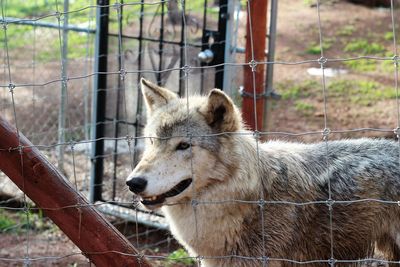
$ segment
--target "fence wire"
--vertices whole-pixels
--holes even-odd
[[[322,73],[320,86],[322,99],[323,123],[318,131],[264,131],[257,123],[256,107],[254,114],[256,124],[253,132],[243,131],[201,135],[190,134],[189,123],[186,135],[171,138],[186,137],[190,139],[221,136],[250,135],[256,139],[257,159],[257,167],[260,163],[259,141],[264,137],[292,138],[306,136],[315,136],[325,143],[325,158],[326,170],[330,168],[328,142],[333,135],[373,132],[387,135],[397,139],[399,143],[399,165],[400,163],[400,107],[398,87],[398,65],[399,57],[397,47],[395,5],[393,0],[390,7],[393,36],[393,50],[391,55],[377,56],[371,55],[337,58],[330,58],[325,55],[323,14],[320,1],[316,1],[317,24],[320,53],[317,58],[295,61],[278,60],[269,62],[255,60],[253,46],[251,62],[227,62],[222,64],[203,66],[192,65],[189,53],[189,25],[187,13],[187,1],[180,0],[179,4],[181,12],[183,44],[183,64],[178,67],[174,66],[158,70],[147,68],[132,69],[126,61],[126,51],[124,39],[124,7],[141,7],[135,15],[142,19],[146,14],[143,7],[161,7],[162,22],[167,1],[143,2],[145,1],[118,2],[108,5],[117,20],[116,46],[117,52],[110,54],[118,59],[115,70],[104,72],[93,71],[90,66],[93,60],[92,46],[94,13],[100,6],[92,3],[74,10],[63,11],[58,0],[54,1],[54,10],[43,14],[37,13],[33,18],[19,18],[9,19],[7,12],[10,2],[1,0],[1,20],[3,40],[3,77],[0,83],[2,101],[9,97],[9,102],[0,105],[0,111],[14,123],[18,136],[22,133],[28,136],[34,145],[0,148],[0,151],[22,151],[26,148],[38,148],[50,158],[55,159],[54,150],[65,151],[70,154],[64,167],[64,172],[69,173],[76,189],[86,193],[89,189],[86,170],[89,165],[87,155],[89,145],[99,140],[110,141],[108,152],[100,156],[114,162],[115,169],[117,155],[124,154],[128,156],[127,167],[131,172],[134,168],[139,142],[148,139],[163,139],[156,136],[134,135],[126,119],[98,122],[112,128],[116,137],[104,137],[91,140],[88,129],[92,126],[89,119],[90,111],[91,78],[100,74],[117,77],[118,81],[112,88],[100,89],[117,94],[117,102],[122,104],[122,110],[117,107],[115,111],[117,115],[121,112],[123,118],[127,118],[130,104],[126,96],[127,87],[126,80],[129,76],[150,74],[159,75],[166,73],[181,73],[188,114],[191,105],[189,96],[191,81],[194,71],[213,70],[221,65],[239,69],[252,68],[252,87],[254,108],[257,104],[255,69],[261,65],[302,66],[306,65],[319,67]],[[333,266],[340,263],[351,264],[366,264],[377,262],[384,264],[400,264],[400,262],[375,258],[338,260],[335,256],[335,242],[333,232],[334,207],[359,203],[378,203],[400,207],[400,200],[387,200],[372,198],[349,200],[333,199],[330,180],[328,179],[328,199],[303,202],[281,200],[271,201],[266,199],[264,191],[260,190],[259,199],[253,200],[233,199],[198,201],[195,189],[190,203],[173,203],[168,205],[191,204],[195,215],[195,230],[197,234],[199,221],[197,209],[201,206],[222,205],[235,205],[239,204],[259,207],[260,215],[263,254],[252,257],[240,255],[221,255],[214,257],[203,255],[196,257],[181,257],[180,260],[191,259],[199,266],[204,259],[238,259],[244,262],[256,260],[264,267],[269,263],[288,263],[301,265],[323,263]],[[390,62],[394,65],[394,86],[396,106],[394,112],[397,120],[393,122],[393,128],[368,127],[348,129],[336,129],[330,128],[328,115],[330,115],[326,69],[329,64],[359,61],[368,60]],[[302,206],[323,205],[328,207],[331,258],[306,261],[269,257],[264,223],[267,216],[272,216],[264,212],[267,205],[279,205]],[[36,214],[45,210],[58,211],[85,206],[99,207],[115,204],[128,207],[132,206],[132,202],[117,198],[107,201],[84,205],[80,204],[56,208],[50,207],[35,207],[23,192],[23,205],[15,207],[8,205],[11,198],[0,202],[0,210],[19,211],[23,213],[23,223],[26,228],[23,257],[0,257],[0,263],[22,263],[26,266],[39,262],[55,262],[80,255],[115,253],[126,255],[118,251],[76,251],[60,256],[35,256],[30,253],[38,240],[32,239],[32,231],[38,218]],[[128,231],[126,220],[115,222],[141,250],[146,258],[166,262],[171,259],[168,255],[146,254],[149,250],[164,245],[170,251],[172,240],[170,236],[160,241],[141,243],[152,235],[166,234],[163,230],[145,227],[139,224],[138,209],[135,209],[133,230]],[[79,33],[85,35],[84,42],[80,43],[81,53],[77,58],[64,58],[68,51],[63,33],[67,32],[68,18],[86,11],[87,32]],[[26,23],[31,22],[33,31],[31,52],[32,58],[31,64],[11,60],[16,56],[18,46],[9,44],[16,41],[8,32],[14,27],[20,27],[22,22]],[[58,42],[57,51],[47,51],[43,54],[39,48],[54,39]],[[66,117],[61,119],[66,124],[56,127],[57,115],[63,114],[53,106],[66,109]],[[38,22],[48,22],[54,20],[58,26],[54,29],[42,29]],[[43,58],[56,53],[58,57],[58,63],[48,62]],[[62,243],[62,238],[52,236],[44,240],[49,244],[54,241]],[[117,146],[122,143],[128,148],[125,152],[118,152]],[[60,94],[64,96],[65,103],[50,103],[57,100]],[[245,8],[251,17],[250,2],[255,0],[249,0]],[[26,105],[32,105],[33,113],[26,113]],[[140,85],[136,80],[129,85],[137,89]],[[253,45],[252,30],[254,26],[250,23],[250,38]],[[167,48],[159,47],[158,54],[168,50]],[[136,57],[146,53],[141,47]],[[124,123],[124,130],[116,126],[120,122]],[[193,168],[195,162],[191,161],[192,178],[194,177]],[[118,179],[114,168],[114,182]],[[106,180],[101,186],[110,186]],[[51,73],[46,74],[46,69],[53,69]],[[141,257],[142,255],[128,254],[133,257]],[[83,107],[83,113],[75,107]],[[26,94],[25,89],[30,89],[30,94]],[[203,43],[199,42],[196,46],[202,47]],[[21,170],[24,163],[21,156]],[[40,121],[40,126],[32,120]]]

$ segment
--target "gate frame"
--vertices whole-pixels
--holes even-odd
[[[104,144],[106,115],[107,75],[108,41],[108,37],[115,37],[115,34],[109,32],[109,28],[110,0],[97,0],[96,28],[95,59],[95,73],[93,86],[91,139],[93,141],[91,149],[91,165],[89,198],[91,203],[98,201],[105,201],[102,195],[102,188],[104,172]],[[219,6],[218,27],[217,31],[213,30],[207,30],[204,24],[201,49],[209,48],[204,46],[204,36],[207,32],[216,36],[210,50],[214,52],[214,60],[208,64],[209,66],[216,65],[215,86],[222,89],[228,88],[224,75],[227,66],[220,64],[226,62],[228,53],[232,56],[235,51],[231,46],[231,40],[232,32],[226,27],[233,27],[233,15],[234,9],[232,4],[238,2],[238,0],[220,0]],[[140,27],[140,33],[137,39],[141,46],[142,40],[155,41],[142,36],[143,18],[142,14],[139,19]],[[181,57],[180,62],[181,71],[179,76],[183,77],[184,74],[182,70],[184,61]],[[180,48],[182,57],[184,45],[183,43],[183,37],[181,37]],[[133,123],[138,130],[140,122],[138,118]],[[184,93],[181,87],[184,86],[180,79],[180,94]],[[132,38],[122,34],[118,37],[126,38]],[[142,64],[140,55],[138,64]],[[141,11],[143,11],[144,0],[142,3]],[[137,160],[136,151],[133,157]],[[138,109],[142,102],[138,101]],[[185,24],[182,18],[182,27]],[[203,1],[207,6],[207,0]],[[140,99],[141,95],[139,92],[138,96]],[[162,6],[164,11],[164,2]],[[136,137],[135,139],[135,148],[136,146]],[[161,42],[161,39],[157,41]]]

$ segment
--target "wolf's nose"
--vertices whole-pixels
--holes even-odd
[[[126,183],[129,187],[129,190],[135,193],[138,193],[143,192],[146,187],[147,183],[147,180],[144,179],[139,177],[135,177],[126,182]]]

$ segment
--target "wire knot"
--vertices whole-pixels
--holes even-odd
[[[129,146],[130,144],[133,139],[134,138],[130,135],[126,135],[125,138],[128,144]]]
[[[199,203],[198,200],[194,199],[192,199],[191,202],[192,207],[194,207],[198,206]]]
[[[269,259],[269,257],[267,256],[263,256],[262,255],[261,260],[263,264],[263,266],[268,263]]]
[[[6,31],[8,26],[8,25],[7,21],[3,20],[1,22],[1,26],[4,31]]]
[[[260,199],[258,202],[258,205],[262,208],[265,206],[266,202],[264,199]]]
[[[323,140],[327,140],[328,136],[331,134],[331,130],[329,128],[325,128],[322,133],[323,137]]]
[[[31,259],[29,257],[25,257],[24,260],[24,264],[23,262],[24,265],[22,266],[31,266]]]
[[[71,147],[71,151],[74,151],[74,148],[76,144],[76,141],[75,143],[72,139],[69,143],[70,147]]]
[[[121,81],[124,81],[126,77],[127,73],[126,70],[122,68],[119,72]]]
[[[182,70],[185,74],[185,76],[187,76],[191,70],[191,66],[189,65],[184,65],[182,69]]]
[[[400,136],[400,127],[398,127],[394,129],[393,132],[397,137],[398,139]]]
[[[397,67],[399,62],[400,58],[398,55],[394,55],[392,58],[393,61],[395,66]]]
[[[8,86],[9,92],[12,93],[13,93],[14,90],[16,86],[14,85],[16,84],[10,83]]]
[[[318,63],[322,66],[324,66],[327,62],[328,61],[327,58],[323,57],[321,57],[318,59]]]
[[[62,13],[58,11],[57,10],[54,14],[54,15],[59,21],[61,19],[62,15]]]
[[[113,4],[113,8],[118,11],[121,9],[122,5],[120,2],[117,2]]]
[[[258,65],[257,61],[253,60],[252,59],[249,63],[249,65],[251,68],[252,72],[255,72],[256,70],[257,65]]]
[[[329,199],[326,201],[326,205],[328,206],[329,210],[332,210],[334,203],[335,205],[335,200]]]
[[[63,76],[62,79],[62,81],[61,81],[64,87],[68,86],[67,85],[68,80],[69,82],[69,78],[67,76]]]

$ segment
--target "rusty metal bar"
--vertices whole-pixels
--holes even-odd
[[[253,67],[249,65],[244,67],[244,88],[242,108],[243,116],[245,122],[251,129],[261,131],[263,128],[263,114],[265,98],[263,93],[264,91],[264,86],[265,64],[255,64]],[[249,64],[252,60],[256,61],[254,63],[265,61],[266,36],[267,32],[267,12],[268,0],[248,0],[249,9],[248,9],[246,37],[246,50],[245,59]]]
[[[97,267],[120,266],[150,266],[148,262],[143,258],[127,239],[106,220],[103,215],[94,208],[84,197],[74,190],[70,183],[63,176],[30,142],[22,133],[18,138],[16,129],[0,116],[0,170],[6,174],[30,199],[35,202],[38,207],[43,209],[44,213],[66,234]]]

